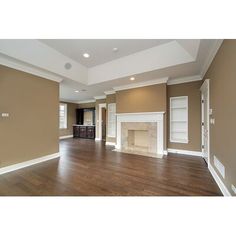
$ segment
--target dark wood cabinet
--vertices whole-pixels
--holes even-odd
[[[94,139],[95,137],[95,127],[93,126],[88,126],[87,129],[87,138]]]
[[[73,126],[73,136],[76,138],[83,138],[94,139],[95,137],[95,126],[82,126],[78,125],[76,126],[77,125]]]

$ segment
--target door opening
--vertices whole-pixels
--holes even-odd
[[[102,110],[102,140],[105,141],[106,141],[106,108],[103,107]]]

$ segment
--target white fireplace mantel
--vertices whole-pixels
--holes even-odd
[[[141,113],[118,113],[116,114],[117,118],[117,136],[116,149],[121,149],[121,123],[124,122],[156,122],[157,124],[157,154],[164,155],[164,116],[165,112],[143,112]]]

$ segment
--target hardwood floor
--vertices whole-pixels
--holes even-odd
[[[113,147],[104,145],[104,142],[95,142],[94,140],[78,139],[69,139],[60,141],[60,149],[61,155],[60,159],[55,159],[6,174],[0,175],[0,195],[13,196],[115,196],[217,196],[222,195],[218,187],[207,168],[203,159],[196,157],[169,155],[161,159],[121,153],[112,151]]]

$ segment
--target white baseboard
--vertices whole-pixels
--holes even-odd
[[[101,141],[101,139],[99,138],[95,138],[95,141]]]
[[[106,146],[107,145],[115,146],[117,144],[113,142],[106,142]]]
[[[192,151],[187,150],[173,149],[168,149],[167,151],[171,153],[183,154],[186,155],[197,156],[202,157],[202,152]]]
[[[210,171],[214,179],[219,187],[221,191],[224,196],[232,196],[230,192],[229,192],[227,188],[224,184],[220,177],[219,177],[217,173],[214,169],[211,164],[208,164],[209,171]]]
[[[73,138],[73,135],[68,135],[66,136],[60,136],[59,139],[61,140],[62,139]]]
[[[163,153],[164,155],[168,155],[168,151],[166,150],[164,150]]]
[[[60,155],[59,151],[58,153],[56,153],[48,155],[38,158],[27,161],[12,165],[0,168],[0,175],[3,174],[13,171],[30,166],[36,164],[47,161],[53,159],[58,158]]]

